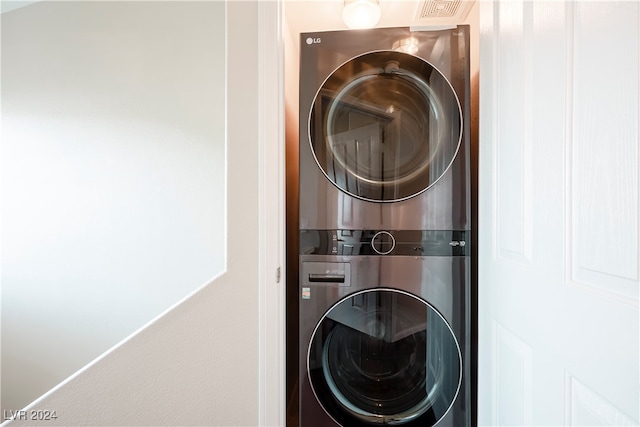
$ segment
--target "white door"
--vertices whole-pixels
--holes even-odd
[[[479,425],[639,425],[639,319],[638,315],[639,257],[639,185],[638,176],[640,3],[636,2],[481,2],[479,189]]]

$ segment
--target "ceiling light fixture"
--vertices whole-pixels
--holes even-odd
[[[381,16],[381,12],[379,4],[379,0],[344,0],[344,6],[342,16],[344,22],[348,28],[355,29],[373,28],[378,22]]]

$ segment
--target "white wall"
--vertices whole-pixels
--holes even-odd
[[[224,2],[41,2],[2,15],[2,189],[2,410],[20,409],[222,271],[224,267],[225,157],[225,7]]]
[[[234,426],[283,425],[282,308],[283,284],[277,281],[276,269],[282,261],[283,229],[282,222],[282,142],[280,124],[283,112],[277,13],[278,5],[273,2],[227,2],[227,28],[227,173],[226,177],[227,259],[225,271],[212,282],[31,405],[25,415],[26,420],[9,421],[10,426],[33,425],[30,411],[57,410],[57,420],[38,421],[37,425],[83,426],[167,425]]]

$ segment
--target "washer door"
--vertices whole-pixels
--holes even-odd
[[[343,191],[361,199],[378,202],[391,202],[410,198],[424,191],[435,183],[449,168],[458,150],[462,135],[462,113],[458,99],[451,85],[439,71],[426,61],[406,53],[391,51],[377,51],[353,58],[335,70],[325,81],[316,95],[310,113],[309,126],[311,149],[319,166],[330,181]]]
[[[456,398],[461,384],[462,361],[459,346],[450,327],[440,314],[426,302],[411,294],[398,290],[377,288],[356,293],[335,304],[323,317],[316,327],[310,342],[308,356],[308,368],[310,383],[317,399],[329,416],[344,426],[396,425],[417,426],[433,426],[448,412]]]

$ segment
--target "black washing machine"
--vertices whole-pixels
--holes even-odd
[[[298,300],[300,339],[299,362],[299,420],[303,427],[399,425],[408,426],[470,426],[470,301],[469,68],[469,32],[468,25],[434,31],[411,31],[410,27],[301,34],[299,208],[299,267]]]

